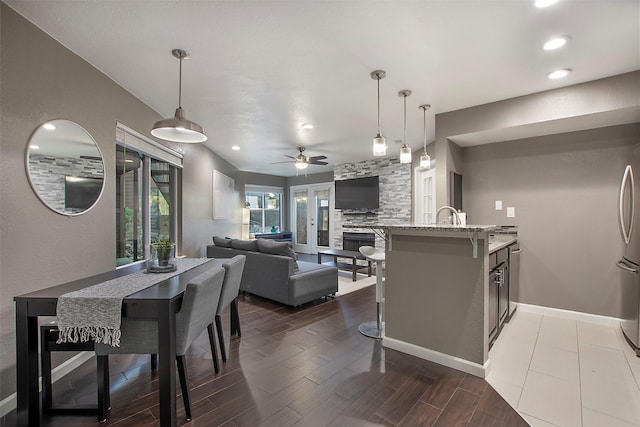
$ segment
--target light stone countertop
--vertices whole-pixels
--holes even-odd
[[[508,246],[516,242],[517,240],[517,236],[512,234],[497,234],[495,235],[491,235],[489,239],[489,253],[492,253],[498,250]]]
[[[363,228],[380,229],[394,231],[424,231],[447,232],[487,232],[495,230],[499,227],[495,225],[475,225],[457,226],[445,224],[434,224],[422,225],[395,223],[381,223],[377,224],[343,224],[343,228]]]

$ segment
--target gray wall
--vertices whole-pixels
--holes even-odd
[[[511,224],[519,226],[519,239],[522,247],[520,300],[525,303],[616,317],[621,317],[621,297],[619,273],[614,264],[623,253],[617,217],[617,202],[620,180],[633,145],[639,143],[640,124],[634,124],[561,134],[467,148],[463,149],[463,196],[469,222],[487,224]],[[515,207],[516,218],[506,218],[506,209],[509,205]],[[495,200],[503,200],[503,211],[495,211]]]
[[[86,62],[35,27],[4,4],[0,2],[0,93],[0,124],[0,289],[0,400],[15,392],[15,369],[14,296],[112,269],[115,265],[115,156],[116,120],[146,135],[151,125],[162,117]],[[105,190],[99,203],[86,214],[70,218],[53,213],[39,201],[30,188],[25,170],[24,158],[27,142],[31,134],[41,123],[56,118],[76,121],[95,138],[105,158]],[[237,174],[232,166],[203,146],[181,145],[185,152],[182,207],[183,252],[189,256],[200,256],[204,245],[214,233],[230,234],[240,230],[240,220],[217,223],[211,220],[212,169],[217,169],[237,180]]]

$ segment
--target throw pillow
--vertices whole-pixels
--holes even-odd
[[[280,242],[274,241],[270,239],[265,239],[259,238],[256,240],[259,251],[262,252],[271,254],[288,256],[297,261],[297,257],[295,253],[288,242]]]
[[[231,242],[231,247],[237,249],[242,250],[253,251],[257,252],[259,250],[257,244],[255,240],[232,239]]]
[[[232,239],[220,237],[218,236],[213,236],[213,242],[215,246],[226,247],[231,247],[231,245]]]

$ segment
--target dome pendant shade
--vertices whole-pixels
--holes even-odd
[[[151,132],[152,136],[165,140],[186,143],[200,143],[206,141],[207,137],[204,132],[203,128],[199,125],[185,118],[184,110],[180,107],[178,107],[173,118],[164,119],[155,123]]]
[[[175,112],[174,117],[161,120],[155,123],[151,131],[152,136],[169,141],[183,143],[200,143],[206,141],[207,137],[202,126],[187,119],[181,105],[182,62],[183,59],[188,59],[189,55],[185,50],[179,49],[172,49],[172,55],[180,60],[179,85],[179,105]]]

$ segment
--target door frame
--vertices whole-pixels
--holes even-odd
[[[423,218],[424,206],[423,202],[424,198],[424,188],[422,184],[425,178],[430,175],[433,181],[432,189],[433,205],[434,210],[437,205],[436,202],[436,172],[435,168],[424,169],[417,166],[414,170],[414,193],[415,197],[414,202],[414,220],[415,224],[420,225],[424,224],[422,218]]]
[[[330,248],[333,240],[333,229],[334,195],[333,182],[289,186],[290,201],[289,208],[291,229],[294,235],[293,238],[294,250],[297,252],[314,254],[321,250]],[[317,208],[315,205],[315,197],[312,202],[310,196],[317,190],[329,190],[329,246],[318,246],[317,241],[317,218],[315,218]],[[308,237],[307,244],[296,244],[297,235],[295,192],[300,190],[307,190],[307,235]]]

